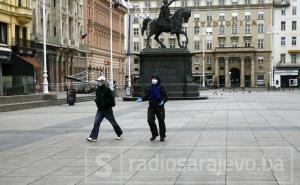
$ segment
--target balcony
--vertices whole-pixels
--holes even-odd
[[[300,67],[300,63],[280,63],[280,62],[275,66],[278,68],[295,68],[299,69]]]
[[[22,39],[18,39],[12,38],[12,51],[17,54],[19,55],[28,56],[34,56],[34,55],[36,52],[36,45],[34,41]]]
[[[32,14],[32,9],[25,7],[16,7],[16,18],[18,22],[22,25],[28,24],[33,19]]]
[[[216,47],[215,50],[215,52],[222,53],[237,52],[253,52],[255,51],[254,47]]]
[[[285,1],[281,0],[274,0],[273,3],[274,7],[286,7],[290,6],[290,0],[283,0]]]
[[[60,38],[58,37],[51,36],[47,36],[47,44],[57,45],[61,45]],[[41,34],[37,34],[36,37],[36,41],[42,43],[43,41],[43,35]]]

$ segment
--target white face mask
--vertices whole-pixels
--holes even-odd
[[[157,79],[152,79],[152,84],[155,85],[159,82],[158,81]]]

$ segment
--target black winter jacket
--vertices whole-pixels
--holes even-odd
[[[110,88],[105,85],[102,85],[96,89],[96,97],[95,101],[98,108],[98,110],[103,111],[110,109],[115,106],[115,99],[113,95],[113,93]]]

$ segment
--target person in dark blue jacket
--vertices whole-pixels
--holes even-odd
[[[151,141],[155,140],[158,135],[158,130],[155,121],[155,115],[158,119],[159,127],[160,141],[165,141],[166,134],[165,117],[165,110],[164,105],[168,100],[167,92],[166,91],[165,87],[161,84],[161,80],[160,79],[157,75],[153,75],[151,80],[152,84],[146,89],[144,97],[138,97],[136,101],[139,102],[149,100],[148,115],[148,121],[152,135],[150,139]]]

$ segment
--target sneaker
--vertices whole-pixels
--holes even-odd
[[[117,137],[116,140],[122,140],[122,135],[121,135]]]
[[[153,136],[150,138],[150,141],[154,141],[156,139],[157,135]]]
[[[96,142],[98,140],[90,137],[89,137],[85,139],[90,142]]]
[[[165,140],[165,137],[161,137],[160,140],[162,142],[166,141]]]

